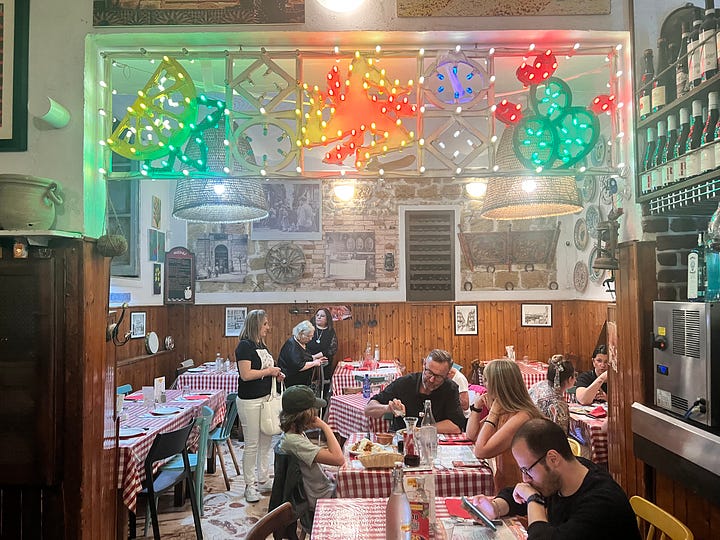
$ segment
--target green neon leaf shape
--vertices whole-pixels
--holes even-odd
[[[545,117],[552,122],[559,120],[565,114],[567,109],[572,106],[572,93],[570,88],[561,78],[551,77],[544,82],[530,87],[529,101],[531,109],[539,116]]]
[[[553,168],[568,168],[578,163],[592,151],[600,135],[600,125],[598,117],[591,111],[582,107],[570,107],[566,113],[556,124],[558,145],[557,150],[557,161]]]
[[[552,123],[546,118],[539,116],[531,116],[521,119],[513,133],[513,149],[516,156],[522,165],[527,168],[534,169],[540,166],[544,168],[551,166],[557,159],[557,148],[558,144],[556,131]]]

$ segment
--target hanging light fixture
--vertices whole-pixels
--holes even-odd
[[[484,218],[501,220],[524,219],[562,215],[578,212],[583,209],[574,176],[544,176],[528,170],[526,174],[514,176],[501,176],[489,178],[481,216]],[[524,170],[514,152],[512,144],[514,126],[506,126],[498,144],[495,162],[500,171]]]
[[[226,223],[251,222],[268,217],[267,203],[262,185],[262,179],[250,177],[245,178],[235,177],[206,177],[204,178],[184,178],[177,181],[174,201],[173,216],[188,221]]]

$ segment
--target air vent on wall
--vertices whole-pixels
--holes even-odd
[[[408,301],[438,300],[454,300],[454,231],[455,227],[453,211],[407,211],[405,222],[406,280]]]
[[[672,345],[674,354],[684,356],[695,358],[700,358],[700,315],[699,311],[683,310],[673,310],[672,315]]]

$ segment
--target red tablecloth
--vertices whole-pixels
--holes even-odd
[[[221,423],[225,415],[225,392],[218,390],[204,400],[182,400],[180,390],[168,390],[168,407],[182,407],[179,413],[165,416],[154,416],[149,414],[141,401],[124,401],[124,408],[128,418],[122,422],[121,428],[148,428],[146,433],[137,437],[119,440],[119,469],[118,486],[122,493],[124,503],[130,511],[135,512],[137,494],[142,490],[141,484],[145,477],[144,470],[144,461],[157,434],[174,430],[186,425],[191,419],[200,415],[202,407],[206,405],[216,411],[211,424],[211,428]]]
[[[347,438],[353,433],[382,432],[388,432],[390,424],[388,420],[367,418],[364,413],[364,409],[369,399],[362,396],[362,394],[350,394],[346,395],[333,395],[330,399],[327,422],[332,430]]]
[[[337,496],[347,498],[362,497],[388,497],[391,492],[391,469],[368,469],[360,468],[353,464],[347,453],[348,448],[363,437],[364,433],[357,433],[349,437],[346,443],[346,463],[339,468],[337,475]],[[445,497],[482,494],[494,494],[493,474],[488,465],[475,467],[443,468],[434,470],[436,481],[436,495]],[[465,438],[464,435],[443,435],[446,440]],[[439,450],[439,456],[443,454],[442,441]],[[417,471],[421,474],[429,474],[429,471]]]
[[[606,427],[605,426],[606,418],[600,418],[598,419],[574,413],[570,414],[570,435],[579,441],[583,447],[583,456],[588,458],[597,463],[608,463],[608,443]]]
[[[370,498],[346,498],[344,499],[318,499],[315,511],[312,533],[312,540],[385,540],[385,519],[386,499]],[[527,534],[524,528],[515,519],[503,519],[504,523],[515,538],[519,540],[527,539]],[[449,518],[449,514],[443,497],[436,497],[436,519]]]
[[[176,382],[176,388],[181,389],[184,385],[191,390],[215,390],[213,389],[223,390],[226,394],[233,393],[237,393],[238,387],[238,373],[236,369],[226,372],[219,372],[208,366],[207,370],[203,372],[186,372],[180,375]]]
[[[341,395],[343,388],[349,388],[362,386],[361,382],[355,380],[355,375],[362,376],[368,374],[372,377],[386,377],[386,384],[391,382],[401,376],[401,372],[394,363],[380,363],[380,369],[372,371],[365,371],[357,369],[349,369],[342,365],[338,365],[333,374],[331,381],[332,391],[334,395]]]

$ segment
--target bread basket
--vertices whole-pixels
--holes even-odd
[[[358,456],[358,459],[366,469],[379,468],[393,468],[395,462],[402,462],[403,458],[402,454],[391,452],[380,452],[376,453],[365,454]]]

